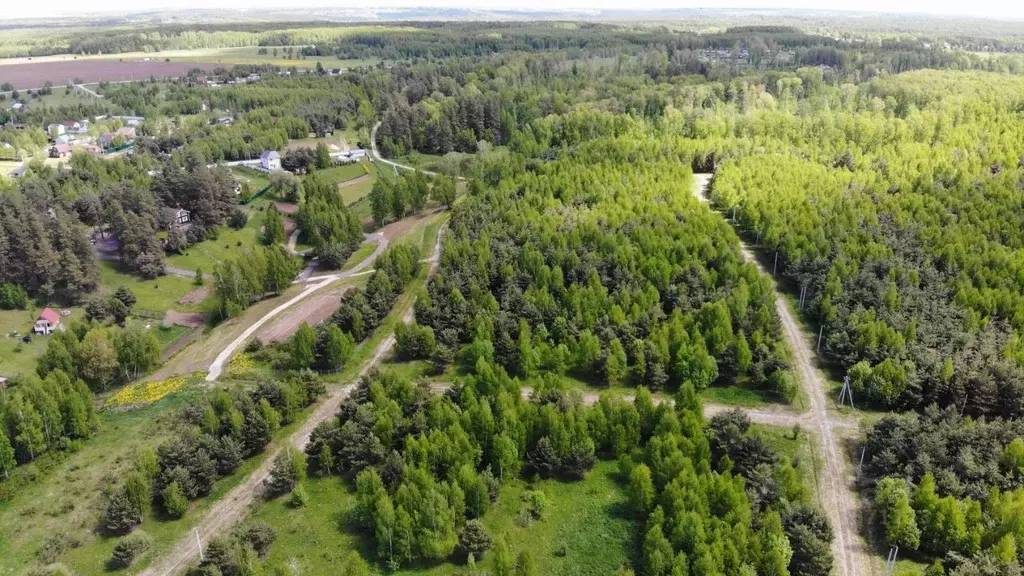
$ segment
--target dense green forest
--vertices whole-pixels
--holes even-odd
[[[378,561],[391,569],[414,563],[443,561],[454,555],[483,557],[493,542],[478,520],[496,500],[500,486],[520,474],[577,479],[585,475],[598,458],[618,458],[623,481],[628,478],[631,514],[637,518],[643,541],[639,570],[645,574],[827,574],[832,566],[828,550],[832,535],[824,518],[809,503],[809,496],[791,462],[751,433],[743,413],[723,414],[706,427],[692,385],[687,385],[675,410],[665,403],[656,408],[649,393],[641,387],[633,404],[607,397],[589,409],[556,383],[537,388],[529,401],[523,399],[516,382],[499,366],[481,358],[470,382],[442,396],[388,372],[364,378],[342,407],[336,420],[318,425],[305,451],[311,468],[319,474],[342,474],[356,484],[358,524],[372,535]],[[491,554],[496,571],[512,574],[515,566],[530,565],[529,550],[521,550],[516,561],[497,552]],[[523,513],[540,520],[545,506],[544,493],[533,493]]]
[[[1020,574],[1024,554],[1021,509],[1024,487],[1024,195],[1024,79],[1016,56],[981,55],[949,48],[925,36],[820,35],[781,26],[723,28],[701,34],[658,26],[432,23],[400,27],[174,29],[65,40],[77,50],[159,49],[186,45],[306,45],[307,57],[384,58],[387,66],[279,77],[273,67],[238,67],[231,74],[261,72],[260,83],[209,88],[187,79],[106,86],[102,110],[146,115],[133,156],[106,161],[79,154],[59,169],[33,162],[26,177],[0,185],[0,303],[10,309],[51,302],[86,303],[91,322],[54,337],[36,372],[0,398],[0,466],[5,477],[44,454],[74,447],[95,432],[91,394],[143,374],[157,363],[155,344],[138,331],[103,324],[123,321],[132,297],[94,297],[100,276],[88,235],[117,235],[120,269],[147,279],[163,273],[163,258],[246,222],[229,173],[208,163],[250,158],[308,136],[348,131],[365,147],[374,124],[383,154],[426,158],[448,174],[376,175],[363,222],[317,169],[313,150],[286,152],[286,166],[314,172],[300,180],[271,182],[296,204],[303,238],[326,268],[340,268],[362,241],[363,231],[422,211],[429,201],[453,209],[438,269],[415,304],[415,322],[396,329],[398,360],[430,362],[436,374],[459,376],[445,395],[387,372],[363,379],[336,419],[318,428],[306,450],[310,472],[343,475],[359,496],[359,519],[381,568],[420,566],[485,554],[493,539],[479,523],[508,475],[579,479],[601,458],[618,459],[638,531],[634,568],[640,574],[756,574],[820,576],[830,572],[832,530],[797,477],[800,466],[765,446],[742,413],[729,412],[704,423],[696,394],[711,386],[740,384],[790,402],[798,392],[775,306],[775,283],[740,255],[741,235],[778,277],[780,289],[807,295],[801,311],[810,331],[822,330],[820,353],[835,381],[848,378],[859,407],[893,412],[865,426],[862,490],[871,503],[872,543],[896,545],[936,575]],[[347,290],[334,316],[277,344],[248,346],[250,357],[280,377],[213,394],[185,410],[181,433],[139,461],[135,475],[113,493],[107,528],[120,534],[134,529],[152,502],[174,515],[265,446],[277,423],[293,420],[317,395],[311,374],[284,376],[288,370],[340,371],[422,270],[419,248],[399,243],[379,258],[365,286]],[[211,270],[220,317],[237,317],[246,307],[289,286],[297,265],[281,246],[281,215],[272,211],[266,233],[272,246],[242,251]],[[78,105],[11,114],[30,129],[0,129],[0,139],[21,151],[43,145],[40,124],[94,113]],[[250,526],[219,544],[226,559],[263,555],[273,539],[263,526]],[[594,387],[637,389],[632,404],[607,398],[590,407],[565,388],[564,376]],[[168,207],[190,209],[194,224],[158,243]],[[289,453],[278,468],[276,492],[293,490],[303,456]],[[711,173],[711,208],[694,197],[693,172]],[[205,562],[200,574],[228,573],[239,564]],[[456,177],[462,173],[467,194],[456,204]],[[975,46],[985,40],[974,36],[949,45]],[[650,393],[677,400],[654,406]],[[230,126],[214,121],[231,109]],[[524,400],[520,383],[535,388]]]

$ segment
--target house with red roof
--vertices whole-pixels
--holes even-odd
[[[50,335],[55,330],[60,329],[61,318],[59,314],[50,308],[45,308],[38,317],[34,325],[33,331],[38,334]]]

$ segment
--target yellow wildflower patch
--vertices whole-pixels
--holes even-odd
[[[228,367],[228,376],[238,376],[245,373],[249,370],[255,367],[255,362],[249,353],[242,352],[233,357]]]
[[[105,402],[107,406],[121,406],[147,404],[155,402],[185,386],[191,379],[191,375],[177,375],[168,379],[160,381],[140,382],[126,386]]]

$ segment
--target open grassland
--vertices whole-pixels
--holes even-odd
[[[633,547],[634,525],[626,510],[626,497],[613,462],[599,462],[584,480],[576,482],[512,480],[503,486],[500,497],[483,518],[485,526],[495,536],[504,535],[514,552],[527,551],[533,558],[537,574],[552,575],[614,574],[620,567],[629,565]],[[329,574],[353,549],[367,558],[373,558],[372,536],[355,527],[352,517],[356,497],[350,485],[335,477],[308,479],[305,484],[310,503],[304,508],[294,509],[287,506],[287,498],[280,498],[267,503],[257,510],[253,517],[278,527],[279,537],[271,548],[267,563],[272,566],[296,566],[299,574]],[[517,523],[522,495],[527,490],[542,490],[551,502],[547,517],[526,527]],[[396,574],[411,576],[444,576],[464,573],[466,565],[447,562],[438,565],[416,566],[400,570]],[[486,554],[476,565],[481,568],[489,565],[490,559]]]
[[[48,542],[64,541],[79,544],[65,559],[81,574],[101,574],[113,542],[96,535],[99,520],[105,506],[105,490],[120,479],[138,448],[155,445],[169,435],[175,410],[198,391],[194,388],[187,389],[144,408],[123,412],[105,411],[100,414],[100,431],[77,451],[66,455],[47,456],[34,463],[19,469],[19,473],[35,477],[32,482],[15,488],[13,498],[0,504],[0,574],[19,574],[27,566],[39,561],[39,550]]]
[[[218,228],[216,238],[206,240],[197,244],[191,245],[181,254],[168,256],[165,260],[168,265],[189,270],[200,270],[207,275],[212,274],[216,266],[220,261],[236,258],[243,250],[252,248],[260,243],[260,229],[262,225],[264,205],[260,205],[250,211],[249,219],[246,226],[238,230],[225,226]]]
[[[98,261],[101,273],[101,285],[100,294],[111,294],[122,286],[129,288],[137,299],[134,311],[142,315],[160,316],[168,310],[195,311],[201,309],[199,304],[181,304],[180,300],[187,294],[196,289],[192,279],[173,275],[166,275],[150,280],[144,280],[135,275],[125,274],[118,271],[116,262]]]
[[[22,374],[34,373],[38,357],[44,353],[49,341],[49,336],[36,335],[32,333],[32,327],[42,308],[36,308],[28,310],[0,310],[0,376],[10,378]],[[81,309],[72,309],[72,316],[63,318],[61,322],[69,322],[81,315]],[[21,338],[26,335],[30,335],[33,340],[26,344]],[[19,332],[17,336],[7,336],[15,331]],[[63,309],[55,306],[55,310],[59,311]]]

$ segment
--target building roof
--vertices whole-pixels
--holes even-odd
[[[274,150],[270,150],[268,151],[264,151],[261,155],[261,160],[267,160],[280,159],[280,155],[278,151]]]
[[[48,321],[50,325],[55,325],[60,323],[60,315],[55,311],[47,307],[40,314],[37,320],[44,320]]]
[[[66,154],[72,151],[71,145],[65,142],[57,142],[54,146],[58,153]]]

